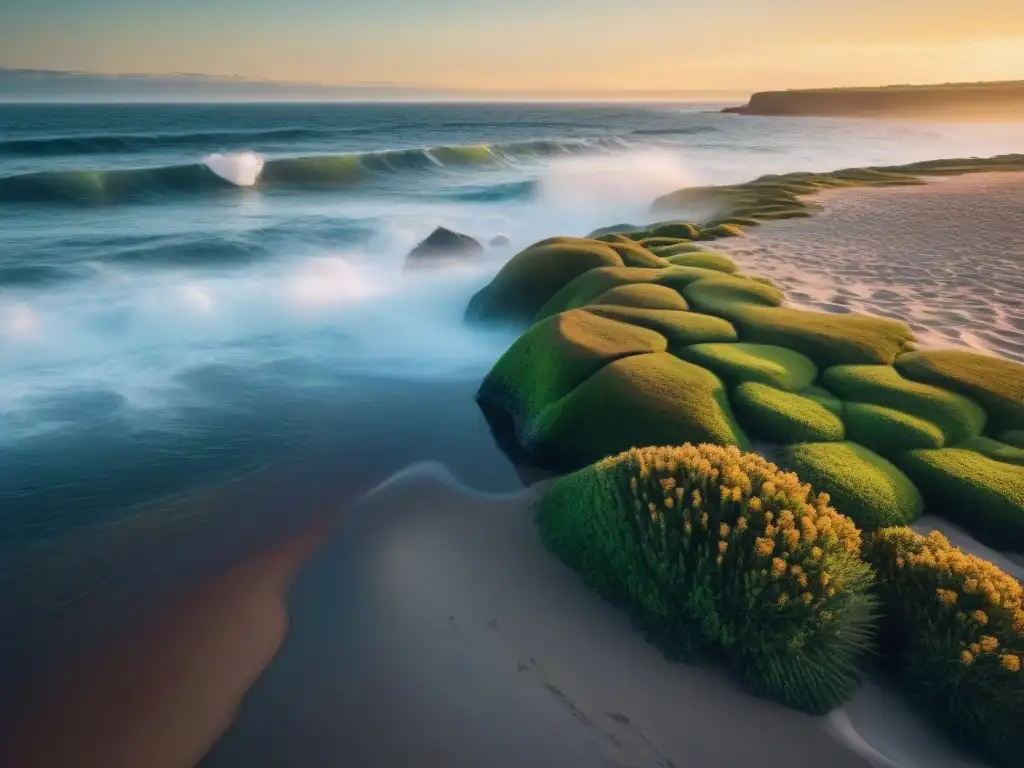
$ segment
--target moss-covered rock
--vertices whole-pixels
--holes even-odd
[[[1012,464],[1024,465],[1024,449],[986,436],[979,436],[968,439],[954,447],[973,450],[989,458]]]
[[[843,416],[849,439],[891,459],[909,450],[942,448],[945,443],[944,431],[934,423],[901,411],[873,404],[846,402]]]
[[[586,310],[593,314],[622,322],[630,323],[658,332],[668,340],[670,352],[677,354],[685,347],[695,344],[710,342],[736,342],[736,332],[728,321],[708,315],[672,310],[643,309],[608,305],[588,305]]]
[[[822,383],[845,400],[879,405],[898,410],[932,423],[941,428],[945,444],[953,444],[981,434],[986,422],[985,412],[971,400],[948,390],[906,379],[890,366],[844,365],[830,368],[822,374]]]
[[[843,422],[837,415],[814,399],[756,382],[740,384],[734,391],[731,398],[738,421],[750,436],[775,443],[782,444],[842,441],[846,435]]]
[[[610,289],[588,303],[588,306],[603,305],[611,305],[643,309],[653,309],[687,311],[689,307],[681,295],[676,291],[664,286],[653,283],[630,283]]]
[[[593,269],[572,280],[550,298],[536,314],[537,320],[565,310],[584,306],[593,302],[608,290],[620,286],[635,283],[654,283],[674,289],[682,293],[686,286],[695,281],[711,277],[721,277],[721,273],[710,270],[693,267],[671,266],[665,269],[657,270],[625,267]]]
[[[664,258],[685,253],[695,253],[708,252],[709,248],[700,244],[688,241],[682,240],[672,245],[651,247],[651,249],[655,254]]]
[[[466,314],[468,320],[502,320],[526,322],[532,319],[539,309],[564,286],[579,275],[598,267],[623,267],[623,259],[609,244],[594,241],[580,240],[576,242],[547,242],[529,247],[512,258],[498,273],[494,279],[471,299]]]
[[[648,237],[636,242],[655,253],[657,248],[669,247],[692,242],[684,238],[672,237]]]
[[[843,417],[845,408],[843,401],[834,394],[825,388],[819,385],[815,385],[805,389],[799,393],[803,396],[812,400],[821,405],[837,416]]]
[[[708,227],[702,230],[697,240],[712,240],[721,238],[738,237],[743,235],[743,231],[741,227],[732,223],[721,223]]]
[[[700,267],[717,271],[728,274],[736,273],[737,269],[736,264],[728,257],[723,254],[709,251],[701,252],[685,252],[665,257],[665,261],[672,265]]]
[[[689,442],[705,442],[746,447],[747,438],[734,419],[724,386],[713,373],[665,353],[624,357],[606,365],[563,398],[544,409],[520,442],[530,452],[559,459],[558,463],[578,466],[637,445],[659,444],[674,445]]]
[[[679,351],[679,356],[710,369],[731,386],[751,381],[765,383],[787,391],[798,391],[810,386],[817,377],[817,369],[813,362],[803,355],[786,348],[771,345],[743,343],[719,344],[712,343],[695,345]]]
[[[901,355],[896,359],[896,367],[905,378],[935,385],[965,394],[979,403],[987,410],[993,421],[1003,429],[1024,430],[1024,365],[1001,358],[962,350],[945,349],[941,350],[920,350]]]
[[[652,225],[648,228],[652,236],[656,237],[695,240],[700,236],[702,231],[700,227],[692,223],[680,221],[674,221],[670,222],[664,222]]]
[[[778,307],[785,300],[782,292],[770,285],[747,278],[717,274],[694,282],[684,288],[684,295],[692,307],[699,311],[728,318],[741,315],[743,310],[752,306],[769,307]]]
[[[850,442],[833,442],[829,443],[805,443],[788,446],[782,450],[781,462],[816,489],[828,493],[835,508],[852,519],[865,530],[874,530],[881,527],[907,524],[918,517],[923,507],[921,495],[907,476],[885,458],[856,443]]]
[[[865,546],[865,559],[876,569],[885,625],[886,654],[907,683],[915,700],[933,716],[945,733],[1005,768],[1020,766],[1024,748],[1024,609],[1022,584],[991,563],[958,550],[936,531],[925,538],[907,528],[890,528],[876,533]]]
[[[870,571],[859,557],[860,533],[810,488],[757,456],[710,445],[630,450],[556,481],[540,501],[537,522],[545,543],[599,593],[626,606],[649,636],[673,654],[692,661],[707,653],[723,656],[753,692],[803,710],[821,715],[841,703],[857,687],[857,658],[867,648],[874,605],[869,593]]]
[[[1024,551],[1024,467],[991,459],[975,451],[961,448],[946,448],[937,450],[912,451],[899,457],[899,464],[925,494],[930,510],[962,525],[982,541],[995,548]]]
[[[618,253],[624,265],[628,267],[638,267],[650,269],[660,269],[668,266],[668,262],[657,256],[638,243],[630,241],[622,242],[608,242],[608,246]]]

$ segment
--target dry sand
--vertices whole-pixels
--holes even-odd
[[[751,230],[747,239],[718,241],[714,247],[732,255],[746,272],[768,276],[781,285],[793,305],[839,313],[854,311],[901,319],[911,324],[923,346],[961,345],[1024,361],[1024,173],[987,173],[935,180],[919,187],[830,190],[811,198],[823,208],[811,218],[770,223]]]
[[[812,717],[751,697],[722,668],[671,663],[636,634],[623,614],[591,593],[573,573],[542,547],[533,523],[533,504],[543,485],[502,498],[481,495],[460,486],[442,466],[428,463],[400,473],[370,494],[326,537],[332,521],[324,518],[300,536],[231,570],[67,680],[64,696],[55,696],[23,735],[29,751],[0,764],[25,767],[186,768],[194,764],[238,714],[238,718],[201,764],[206,768],[275,766],[389,768],[424,766],[510,768],[514,766],[638,766],[712,768],[737,766],[955,768],[977,765],[961,755],[889,685],[870,680],[849,704],[826,718]],[[297,567],[322,545],[297,580],[285,607],[285,597]]]

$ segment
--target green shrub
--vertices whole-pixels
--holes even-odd
[[[737,268],[734,262],[728,257],[723,254],[710,251],[702,252],[686,252],[664,257],[668,263],[680,266],[700,267],[730,274],[735,273]]]
[[[892,366],[843,365],[830,368],[823,373],[822,380],[827,387],[845,400],[884,406],[916,416],[939,427],[947,444],[952,444],[980,434],[985,426],[986,413],[974,402],[962,396],[941,388],[903,378]]]
[[[884,611],[890,655],[902,673],[914,698],[933,715],[945,732],[1006,768],[1020,765],[1024,749],[1024,613],[1021,584],[989,562],[957,550],[937,531],[924,538],[907,528],[890,528],[876,532],[865,547],[865,557],[878,572],[878,587]]]
[[[624,357],[606,365],[564,397],[541,412],[532,429],[520,443],[530,451],[552,459],[554,464],[577,467],[637,445],[709,442],[746,448],[749,441],[734,419],[724,386],[713,373],[665,353]]]
[[[755,382],[740,384],[733,392],[732,403],[738,420],[748,434],[754,437],[780,444],[841,441],[846,437],[843,422],[837,415],[815,400],[802,395],[783,391],[771,386]]]
[[[622,257],[609,245],[595,241],[581,240],[575,243],[553,242],[531,246],[513,257],[498,273],[494,279],[471,299],[466,314],[467,320],[504,320],[529,321],[546,302],[575,277],[597,267],[623,267]]]
[[[652,283],[639,283],[622,285],[608,290],[586,305],[590,307],[600,305],[612,305],[642,309],[653,309],[686,311],[689,307],[678,292],[664,286]]]
[[[668,340],[670,352],[677,353],[685,347],[695,344],[710,342],[736,342],[736,332],[728,321],[713,316],[696,313],[673,310],[657,310],[605,305],[587,305],[587,311],[599,316],[636,325],[658,332]]]
[[[852,442],[832,442],[828,443],[805,443],[787,446],[781,450],[780,462],[819,490],[828,493],[837,510],[851,518],[858,526],[869,531],[882,527],[909,523],[918,517],[923,507],[921,495],[910,480],[892,463],[862,446]]]
[[[1024,430],[1024,365],[1001,358],[960,350],[945,349],[941,350],[921,350],[901,355],[896,359],[896,367],[906,378],[939,386],[965,394],[981,404],[988,412],[993,421],[1003,429]]]
[[[765,383],[789,391],[798,391],[811,385],[817,377],[817,369],[813,362],[799,353],[782,347],[762,344],[738,343],[708,343],[695,345],[678,351],[680,356],[705,367],[719,375],[728,385],[733,386],[750,381]]]
[[[887,457],[891,458],[907,451],[918,449],[941,448],[944,444],[943,430],[931,422],[898,410],[877,405],[862,403],[845,403],[844,418],[849,439]]]
[[[814,496],[810,488],[758,456],[711,445],[633,449],[555,481],[540,503],[537,522],[545,543],[598,592],[629,607],[642,627],[665,649],[691,661],[708,652],[724,656],[754,693],[820,715],[843,702],[857,686],[856,660],[869,644],[873,607],[870,570],[860,558],[860,534],[851,522],[828,506],[828,496]]]
[[[1024,467],[990,459],[974,451],[960,448],[913,451],[899,457],[898,463],[925,494],[931,511],[961,524],[980,540],[998,549],[1024,550]]]

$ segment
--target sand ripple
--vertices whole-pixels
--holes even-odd
[[[769,276],[785,289],[793,305],[829,312],[861,312],[904,320],[914,329],[920,343],[927,346],[961,345],[1024,362],[1024,186],[1024,174],[981,174],[938,180],[920,187],[829,191],[815,198],[824,208],[815,218],[771,223],[753,230],[749,238],[715,244],[733,256],[746,272]]]

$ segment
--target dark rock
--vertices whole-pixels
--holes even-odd
[[[510,241],[509,237],[503,234],[499,234],[490,239],[489,245],[493,247],[506,247],[510,245]]]
[[[440,261],[477,256],[484,254],[484,248],[478,241],[469,236],[455,232],[443,227],[438,227],[408,254],[405,265],[407,269],[433,265]]]

